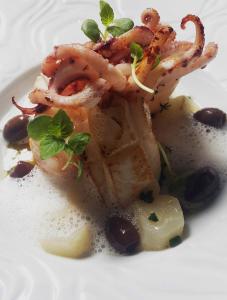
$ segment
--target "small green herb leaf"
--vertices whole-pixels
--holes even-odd
[[[29,122],[27,130],[28,130],[28,136],[33,139],[38,141],[42,139],[47,133],[47,130],[50,124],[51,124],[52,118],[48,116],[44,116],[38,116]]]
[[[64,150],[65,145],[65,141],[62,139],[57,138],[53,136],[46,136],[41,140],[40,145],[40,156],[42,160],[44,160],[54,156]]]
[[[180,236],[175,236],[175,237],[169,240],[169,243],[170,247],[175,247],[179,245],[182,241],[182,240]]]
[[[124,33],[128,31],[134,27],[134,23],[131,19],[127,18],[119,18],[121,19],[117,19],[113,21],[113,25],[117,27],[121,28],[122,32]]]
[[[73,124],[69,117],[68,116],[63,110],[59,110],[53,118],[51,123],[49,126],[48,131],[49,135],[52,135],[58,138],[63,138],[63,139],[69,136],[73,131]]]
[[[81,29],[87,37],[93,41],[93,42],[97,42],[100,38],[100,31],[98,25],[95,21],[91,19],[88,19],[84,21],[81,27]]]
[[[73,151],[76,155],[80,155],[84,152],[86,147],[89,142],[91,137],[89,133],[75,133],[75,134],[71,136],[68,142],[68,145]]]
[[[115,20],[114,19],[113,25],[107,27],[107,31],[114,37],[119,36],[128,31],[134,27],[134,24],[132,20],[127,18],[123,18]]]
[[[148,218],[149,220],[154,222],[158,222],[159,220],[156,214],[155,213],[151,213],[149,217]]]
[[[108,26],[113,22],[114,18],[114,13],[112,7],[106,2],[102,0],[100,0],[100,15],[102,23],[104,26]]]
[[[135,62],[141,61],[143,57],[143,51],[142,47],[138,44],[136,43],[132,43],[130,47],[131,57],[135,60],[137,61]]]
[[[123,30],[119,27],[112,25],[113,26],[109,26],[108,25],[107,30],[113,37],[116,37],[122,35],[124,32],[124,30]]]

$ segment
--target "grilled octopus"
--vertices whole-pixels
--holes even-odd
[[[151,190],[154,195],[159,194],[160,160],[159,150],[156,139],[152,131],[152,123],[151,114],[159,113],[161,105],[167,103],[170,96],[176,87],[181,77],[197,69],[205,67],[217,54],[217,44],[209,43],[204,50],[205,41],[204,28],[200,19],[193,15],[188,15],[182,19],[181,28],[185,29],[187,22],[193,22],[196,32],[194,42],[177,41],[175,31],[171,26],[160,23],[160,17],[157,11],[153,9],[147,9],[142,13],[141,20],[143,25],[136,27],[116,38],[110,38],[107,42],[100,41],[96,43],[90,42],[83,45],[78,43],[56,46],[54,50],[43,62],[40,76],[33,91],[29,94],[30,102],[47,107],[45,114],[53,115],[58,108],[63,108],[74,122],[75,130],[89,132],[92,138],[83,157],[85,169],[80,185],[89,186],[106,205],[119,205],[125,207],[138,197],[142,191]],[[45,160],[40,160],[39,145],[32,139],[30,142],[34,157],[39,167],[51,175],[59,175],[72,172],[71,166],[66,170],[62,170],[67,158],[65,153],[60,153],[55,157]],[[154,90],[153,94],[148,93],[138,87],[133,79],[131,70],[130,47],[132,42],[140,43],[144,51],[144,56],[136,70],[137,77],[143,84]],[[160,63],[155,67],[156,57],[160,56]]]

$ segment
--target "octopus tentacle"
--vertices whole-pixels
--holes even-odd
[[[145,84],[149,86],[154,89],[157,85],[168,73],[172,73],[176,68],[181,68],[183,65],[184,67],[188,65],[190,61],[197,57],[201,56],[204,46],[205,41],[204,32],[204,28],[199,18],[193,15],[189,15],[182,19],[182,28],[184,29],[187,22],[191,21],[195,24],[196,30],[196,34],[195,41],[187,51],[179,52],[177,53],[173,52],[170,56],[165,58],[161,60],[160,64],[154,70],[150,71],[145,82]]]
[[[35,89],[30,95],[30,100],[34,103],[42,103],[48,105],[51,103],[59,107],[94,106],[99,102],[107,91],[112,88],[114,90],[119,92],[125,89],[126,83],[126,78],[121,72],[100,55],[93,51],[79,44],[74,44],[70,45],[64,45],[55,48],[54,59],[55,57],[55,65],[53,62],[53,58],[46,60],[43,65],[43,70],[45,70],[45,75],[51,76],[48,90]],[[70,96],[59,93],[69,84],[76,80],[84,79],[88,81],[84,86],[83,90],[81,90]]]
[[[165,45],[166,43],[170,43],[171,40],[175,38],[175,33],[172,27],[168,26],[163,26],[156,32],[154,38],[153,42],[149,45],[148,49],[146,49],[144,57],[137,70],[137,75],[139,79],[139,80],[143,82],[146,78],[148,74],[151,70],[157,56],[158,55],[162,54],[162,49]]]
[[[182,66],[179,68],[175,68],[172,73],[168,74],[164,77],[157,83],[156,88],[157,93],[154,96],[151,102],[149,102],[149,105],[151,112],[155,112],[159,111],[160,103],[162,103],[167,102],[170,95],[171,95],[175,88],[180,78],[198,69],[203,68],[212,60],[216,57],[218,49],[218,48],[217,44],[213,43],[209,43],[206,47],[202,55],[191,60],[187,66]]]
[[[88,108],[97,105],[105,94],[110,88],[110,85],[106,81],[102,79],[98,79],[93,83],[88,83],[82,91],[70,96],[66,96],[58,94],[54,89],[43,90],[37,89],[33,90],[29,95],[29,99],[30,99],[32,103],[41,103],[45,105],[49,105],[61,108],[75,108],[84,106]]]
[[[196,29],[196,33],[195,40],[191,47],[186,51],[183,52],[182,55],[177,55],[174,53],[169,57],[163,60],[161,64],[159,65],[159,69],[163,68],[166,71],[170,71],[175,68],[181,66],[182,64],[187,65],[191,59],[201,56],[204,47],[205,39],[204,32],[204,28],[202,24],[200,19],[196,16],[192,15],[187,15],[186,17],[182,19],[181,25],[182,29],[186,29],[185,28],[186,23],[190,21],[194,23]]]
[[[104,43],[105,42],[101,42],[96,45],[93,49],[95,51],[103,56],[103,57],[108,58],[111,63],[115,65],[116,64],[120,63],[122,60],[126,61],[130,60],[130,47],[131,43],[135,42],[139,44],[144,47],[149,45],[153,39],[154,35],[147,27],[143,26],[137,26],[123,34],[117,38],[113,38]]]
[[[157,27],[158,26],[160,21],[160,17],[157,11],[158,10],[156,10],[152,8],[148,8],[144,10],[141,16],[141,20],[143,24],[149,28],[152,32],[155,32]]]
[[[168,57],[174,54],[175,55],[183,55],[183,53],[189,50],[192,46],[193,45],[192,42],[184,41],[174,41],[169,47],[165,47],[162,52],[162,57],[163,59]]]
[[[68,59],[72,66],[71,71],[73,72],[77,72],[78,68],[81,69],[81,73],[85,74],[85,76],[94,80],[98,78],[102,78],[109,82],[115,91],[120,91],[124,89],[126,83],[125,79],[119,71],[100,55],[93,51],[79,44],[73,44],[71,45],[63,45],[57,48],[55,52],[56,58],[64,61]],[[58,77],[64,77],[64,67],[63,70],[59,69]],[[56,73],[54,77],[56,77]],[[77,76],[75,79],[79,77]]]
[[[37,106],[31,108],[25,107],[20,106],[16,101],[14,96],[13,98],[12,96],[12,102],[14,106],[24,114],[29,115],[34,115],[42,113],[46,111],[47,109],[48,111],[49,106],[45,105],[40,103],[36,105]]]
[[[194,15],[187,15],[187,16],[183,18],[181,24],[181,28],[184,29],[186,28],[186,23],[190,22],[189,21],[193,22],[196,28],[196,35],[194,44],[192,48],[191,47],[191,52],[189,52],[187,53],[190,60],[190,56],[195,57],[200,56],[202,53],[204,47],[205,41],[204,27],[199,17],[198,17]]]

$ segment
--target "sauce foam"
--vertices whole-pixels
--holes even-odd
[[[80,228],[85,224],[90,224],[93,230],[94,237],[93,246],[93,253],[107,252],[108,253],[115,253],[109,245],[105,237],[104,228],[106,217],[112,214],[122,215],[134,223],[133,214],[130,210],[121,210],[117,208],[107,209],[98,203],[98,199],[94,202],[95,210],[90,208],[86,204],[82,206],[83,200],[78,198],[79,197],[75,190],[75,186],[74,182],[54,182],[49,179],[47,175],[35,167],[31,173],[23,179],[17,180],[5,176],[0,182],[0,214],[1,216],[0,225],[3,229],[5,240],[11,235],[14,241],[21,241],[25,240],[36,246],[39,245],[39,241],[44,238],[53,237],[64,237],[69,236]],[[225,154],[227,145],[227,129],[219,130],[208,127],[194,121],[192,115],[192,111],[188,110],[186,113],[178,114],[178,118],[172,118],[168,122],[161,120],[158,121],[154,119],[153,125],[156,136],[159,141],[170,149],[170,161],[175,171],[180,172],[198,168],[207,165],[215,167],[223,176],[223,178],[227,177],[227,158]],[[31,153],[22,152],[18,155],[10,149],[3,151],[3,168],[6,170],[18,160],[22,159],[20,155],[31,155]]]

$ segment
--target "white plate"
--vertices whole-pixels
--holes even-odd
[[[226,187],[217,205],[189,221],[190,232],[184,242],[176,248],[160,252],[148,252],[129,257],[118,257],[101,254],[82,260],[72,260],[60,258],[46,254],[37,246],[29,242],[27,238],[20,237],[21,223],[27,224],[23,219],[29,218],[29,210],[25,212],[20,204],[20,194],[11,190],[6,190],[1,186],[0,195],[0,300],[71,300],[75,299],[88,300],[164,299],[226,299],[227,293],[227,258],[226,254],[227,244],[227,216]],[[6,49],[1,49],[0,53],[5,55],[5,59],[0,68],[2,79],[2,86],[15,77],[11,75],[27,69],[36,62],[51,48],[52,44],[76,40],[82,36],[77,37],[80,22],[75,22],[74,28],[74,19],[90,17],[97,14],[96,1],[75,1],[71,0],[57,1],[19,1],[22,6],[8,12],[10,0],[2,6],[0,13],[0,22],[4,30],[0,35],[0,43],[6,41],[5,45]],[[213,37],[227,50],[227,44],[222,37],[224,37],[227,6],[225,1],[188,1],[184,3],[175,0],[170,2],[162,1],[153,1],[152,5],[158,8],[164,20],[171,21],[175,24],[177,19],[189,12],[199,13],[203,15],[207,31],[212,31],[206,36]],[[199,71],[183,80],[180,90],[191,96],[203,106],[214,106],[219,107],[227,111],[227,94],[218,83],[205,71]],[[3,123],[6,118],[10,105],[9,99],[14,95],[19,99],[23,98],[31,87],[38,70],[34,68],[20,76],[1,92],[0,96],[1,102],[0,118]],[[113,1],[117,12],[123,16],[135,16],[142,8],[151,5],[146,1],[122,1]],[[212,63],[208,70],[213,72],[215,77],[224,84],[225,74],[221,50],[218,59]],[[38,199],[46,196],[38,194],[37,187],[33,194],[28,194],[28,202],[31,201],[33,215],[40,212]],[[217,164],[227,165],[227,160],[221,150],[213,155]],[[16,44],[18,52],[12,54],[10,44],[19,40],[23,41],[21,48]],[[5,193],[9,193],[13,195],[8,206],[4,203]],[[22,28],[24,29],[16,39],[16,33]],[[6,33],[13,33],[9,36],[10,43],[6,38]],[[25,44],[26,33],[30,34]],[[16,25],[10,25],[14,18]],[[15,207],[16,211],[12,212],[11,207]],[[26,22],[31,22],[25,29]]]

